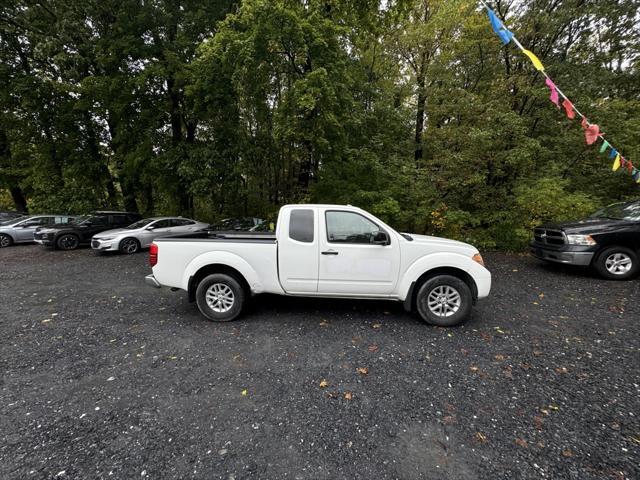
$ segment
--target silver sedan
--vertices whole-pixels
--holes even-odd
[[[34,231],[39,227],[64,224],[73,221],[75,217],[68,215],[61,215],[50,214],[46,215],[41,215],[25,216],[11,220],[3,221],[0,225],[0,248],[10,246],[16,243],[21,243],[34,242]]]
[[[143,219],[124,228],[105,231],[93,236],[91,243],[91,247],[97,251],[119,251],[126,254],[133,254],[143,248],[148,248],[156,237],[193,232],[207,228],[208,224],[196,221],[191,219],[179,217],[153,217]]]

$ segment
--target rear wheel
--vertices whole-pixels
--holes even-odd
[[[196,302],[201,313],[210,320],[220,322],[225,322],[233,320],[240,314],[244,305],[246,294],[243,287],[234,277],[224,274],[211,274],[203,279],[198,285],[196,292]]]
[[[594,267],[600,275],[606,278],[616,280],[626,280],[637,274],[640,268],[640,263],[638,259],[638,254],[629,248],[618,246],[613,246],[604,250],[599,254],[594,263]]]
[[[416,298],[416,307],[422,319],[428,323],[439,326],[451,326],[458,325],[469,317],[472,308],[473,298],[470,288],[464,281],[457,277],[449,275],[439,275],[425,281],[418,291]]]
[[[72,250],[78,248],[79,244],[79,239],[77,235],[73,234],[63,234],[57,239],[56,244],[57,247],[62,250]]]
[[[13,243],[13,238],[8,235],[4,234],[0,234],[0,248],[8,247],[12,245]]]
[[[140,250],[140,244],[137,239],[133,238],[125,238],[120,242],[119,249],[121,253],[126,254],[134,254]]]

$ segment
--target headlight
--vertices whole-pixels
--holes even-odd
[[[94,237],[94,240],[103,241],[109,241],[114,239],[116,237]]]
[[[483,266],[484,266],[484,262],[482,257],[479,253],[475,253],[477,254],[473,255],[472,260],[478,263]]]
[[[572,245],[576,245],[589,246],[596,245],[597,242],[589,235],[584,235],[572,234],[566,236],[568,244]]]

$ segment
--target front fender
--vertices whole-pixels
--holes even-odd
[[[196,274],[198,270],[204,267],[215,264],[228,266],[240,272],[250,287],[253,293],[260,293],[264,291],[264,287],[257,273],[246,260],[235,254],[223,251],[214,251],[204,253],[192,259],[185,269],[181,282],[181,289],[188,291],[190,278]]]
[[[439,268],[455,268],[464,271],[472,278],[476,285],[479,299],[488,296],[491,286],[491,273],[485,268],[465,255],[451,252],[440,252],[427,255],[420,258],[410,265],[402,275],[398,287],[398,298],[402,300],[406,299],[412,284],[418,280],[424,273]]]

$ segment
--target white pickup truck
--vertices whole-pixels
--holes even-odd
[[[227,321],[235,319],[241,312],[249,295],[263,293],[295,296],[394,300],[403,302],[407,311],[417,311],[425,322],[441,326],[457,325],[468,317],[476,300],[488,296],[491,285],[491,274],[485,267],[477,249],[469,244],[436,237],[399,233],[369,213],[356,207],[336,205],[301,205],[284,205],[279,212],[275,234],[259,232],[202,232],[156,239],[151,247],[149,260],[153,273],[144,279],[152,286],[186,290],[191,301],[195,300],[202,314],[210,320]]]

